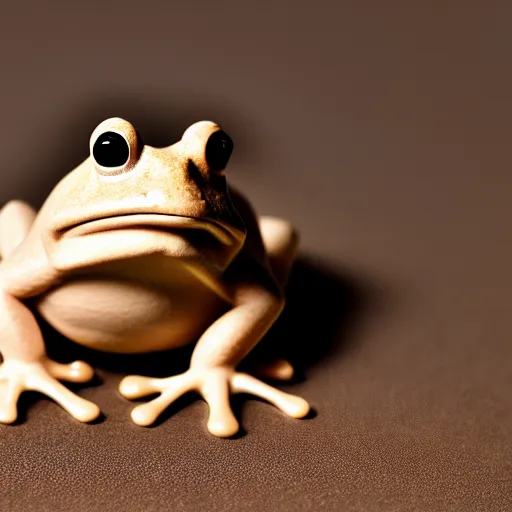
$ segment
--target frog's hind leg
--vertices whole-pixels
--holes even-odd
[[[16,200],[12,200],[5,205],[0,211],[0,258],[4,259],[11,254],[14,249],[25,239],[36,217],[36,211],[29,205],[22,201]]]
[[[284,289],[288,280],[297,251],[299,239],[298,233],[288,221],[274,217],[264,216],[259,219],[260,230],[270,266],[276,280],[281,288]],[[288,380],[292,378],[295,372],[291,363],[283,359],[275,359],[270,362],[259,366],[255,370],[260,376],[278,380]]]
[[[297,252],[299,237],[297,232],[289,222],[276,217],[262,216],[259,221],[260,230],[265,249],[273,274],[281,288],[285,288]]]

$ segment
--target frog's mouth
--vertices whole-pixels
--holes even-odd
[[[131,213],[86,220],[57,230],[57,238],[72,238],[119,230],[136,229],[158,231],[175,234],[184,234],[184,231],[197,230],[208,233],[214,237],[222,244],[228,246],[239,246],[243,242],[244,233],[222,221],[210,219],[199,219],[190,217],[156,213]]]

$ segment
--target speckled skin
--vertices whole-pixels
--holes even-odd
[[[25,390],[37,390],[54,399],[79,421],[90,422],[100,414],[99,408],[68,390],[57,379],[84,383],[93,377],[93,368],[81,361],[63,365],[48,359],[38,323],[25,301],[30,298],[41,315],[67,338],[97,350],[119,353],[132,353],[172,349],[198,340],[187,373],[162,379],[128,375],[118,387],[122,395],[131,399],[160,392],[158,397],[133,409],[132,418],[138,425],[150,425],[178,397],[191,390],[199,391],[209,405],[208,431],[225,438],[236,433],[239,427],[229,405],[229,393],[246,392],[265,398],[292,417],[304,417],[310,406],[301,398],[286,394],[247,374],[236,371],[236,367],[275,322],[285,304],[282,291],[296,251],[297,235],[288,222],[270,217],[257,218],[245,197],[226,185],[223,169],[211,168],[205,150],[210,137],[221,129],[217,124],[205,120],[189,127],[177,144],[163,148],[143,146],[133,125],[118,117],[101,122],[90,138],[91,156],[59,182],[38,213],[21,201],[11,201],[0,213],[0,351],[4,359],[0,369],[0,422],[11,423],[16,420],[18,396]],[[93,156],[94,143],[107,131],[122,135],[130,148],[126,164],[115,168],[101,166]],[[276,361],[260,373],[277,378],[289,378],[294,371],[286,361]]]

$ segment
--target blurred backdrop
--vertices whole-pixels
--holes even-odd
[[[202,503],[203,510],[511,510],[512,431],[511,221],[512,217],[510,156],[512,9],[506,2],[367,2],[333,1],[183,2],[159,1],[18,2],[3,0],[0,10],[0,204],[17,197],[39,206],[57,181],[87,156],[90,132],[106,117],[121,116],[133,123],[148,145],[160,146],[174,143],[192,122],[206,118],[220,123],[236,142],[227,177],[250,197],[259,212],[289,218],[302,233],[302,253],[317,270],[297,273],[301,330],[286,342],[304,347],[332,344],[332,352],[316,357],[305,381],[289,388],[311,400],[319,414],[301,425],[288,423],[269,407],[254,401],[244,407],[243,422],[249,434],[229,444],[213,441],[203,433],[204,404],[194,404],[150,433],[132,429],[128,422],[129,405],[118,399],[106,373],[108,399],[97,389],[83,391],[84,396],[96,397],[113,416],[86,435],[48,401],[34,403],[27,422],[17,429],[0,429],[4,464],[0,499],[10,509],[37,510],[35,503],[55,509],[67,502],[61,490],[75,484],[64,468],[71,459],[65,450],[49,458],[46,446],[66,446],[59,436],[65,430],[76,447],[75,510],[92,510],[90,501],[106,510],[169,510],[189,510]],[[372,306],[347,339],[325,325],[343,320],[356,287]],[[101,445],[114,476],[96,472],[95,450]],[[120,490],[117,497],[105,487],[102,475]],[[129,457],[132,441],[142,465]],[[23,492],[29,482],[37,482],[30,495]],[[336,350],[347,343],[352,350]]]

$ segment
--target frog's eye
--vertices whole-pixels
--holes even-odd
[[[128,143],[122,135],[116,132],[108,131],[99,136],[93,146],[93,156],[97,164],[102,167],[110,168],[123,166],[128,161],[130,154],[130,148]]]
[[[187,158],[204,173],[212,172],[216,174],[221,174],[224,170],[231,156],[234,147],[232,139],[221,129],[219,125],[211,121],[199,121],[190,126],[184,133],[180,142],[183,154]]]
[[[97,126],[92,134],[89,142],[90,154],[95,169],[97,173],[103,176],[115,176],[128,172],[134,168],[140,156],[143,145],[134,127],[127,121],[121,118],[111,118],[104,121]]]
[[[233,143],[231,138],[222,130],[218,130],[211,135],[208,139],[205,150],[205,157],[208,167],[213,171],[221,171],[225,168],[231,156],[233,149]]]

